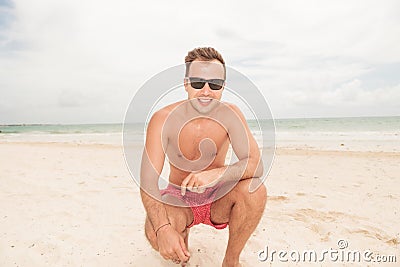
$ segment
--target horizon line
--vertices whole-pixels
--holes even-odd
[[[124,124],[124,122],[91,122],[87,123],[14,123],[0,124],[0,126],[37,126],[56,125],[103,125],[120,124]],[[373,118],[400,117],[400,115],[391,115],[387,116],[360,116],[332,117],[295,117],[277,118],[273,118],[273,120],[288,120],[315,119],[333,119],[354,118]],[[246,119],[246,121],[253,121],[256,119]],[[136,123],[145,123],[143,122],[133,122]]]

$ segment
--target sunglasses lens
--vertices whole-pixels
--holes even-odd
[[[206,81],[204,79],[191,77],[189,79],[191,86],[195,89],[202,89],[204,86]]]
[[[219,79],[213,79],[209,81],[209,85],[212,90],[220,90],[222,88],[224,81],[225,80]]]
[[[205,83],[205,82],[198,81],[196,82],[191,82],[191,86],[196,89],[202,89],[204,87]]]
[[[190,77],[189,80],[192,88],[193,87],[195,89],[202,89],[205,85],[206,82],[208,82],[210,89],[215,90],[220,90],[222,87],[224,83],[224,80],[222,79],[215,79],[207,80],[200,78]]]

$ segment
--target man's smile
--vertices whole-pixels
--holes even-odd
[[[202,106],[206,106],[210,104],[212,100],[211,98],[197,98],[199,102]]]

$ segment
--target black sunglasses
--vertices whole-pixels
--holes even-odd
[[[219,90],[222,88],[225,81],[226,80],[220,79],[211,79],[207,80],[202,78],[194,77],[188,77],[191,87],[193,87],[195,89],[202,89],[205,85],[207,82],[209,85],[210,89],[215,90]]]

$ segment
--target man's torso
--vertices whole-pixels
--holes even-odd
[[[166,141],[167,147],[165,147],[170,166],[170,173],[169,178],[170,182],[179,186],[189,173],[195,171],[200,171],[222,167],[225,163],[225,159],[229,146],[229,139],[227,129],[214,119],[204,116],[188,119],[186,115],[181,112],[171,112],[181,101],[168,107],[170,117],[167,121],[163,133],[163,137]]]

